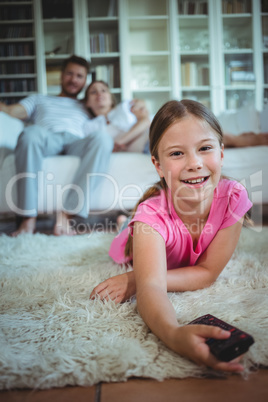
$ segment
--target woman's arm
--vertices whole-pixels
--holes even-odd
[[[223,339],[230,337],[230,333],[223,331],[219,328],[215,327],[199,325],[188,325],[181,327],[178,324],[176,315],[173,307],[169,300],[167,293],[167,279],[166,260],[165,243],[161,235],[145,224],[137,222],[134,224],[133,245],[133,253],[134,271],[136,283],[137,297],[137,303],[140,314],[145,322],[155,335],[159,337],[169,348],[201,365],[204,364],[218,370],[231,371],[240,371],[244,368],[236,361],[227,363],[218,361],[210,352],[208,347],[205,342],[208,337]]]
[[[231,226],[223,229],[218,232],[213,240],[206,250],[198,260],[195,266],[179,268],[177,269],[169,270],[167,274],[167,287],[168,291],[184,291],[201,289],[210,286],[215,281],[230,259],[237,245],[241,231],[243,221],[239,221]]]
[[[28,116],[25,108],[20,104],[7,105],[1,102],[0,103],[0,111],[2,111],[13,117],[23,120],[27,118]]]
[[[150,119],[148,110],[147,110],[145,102],[141,100],[133,100],[132,103],[131,112],[136,116],[137,120],[137,122],[126,132],[122,135],[116,137],[115,141],[118,146],[128,145],[130,143],[145,132],[145,131],[149,129],[150,123]]]
[[[150,126],[150,122],[149,118],[144,118],[139,120],[125,133],[115,138],[115,142],[119,145],[126,145],[130,143],[145,132],[149,127]]]

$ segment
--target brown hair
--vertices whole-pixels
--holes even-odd
[[[112,103],[111,107],[114,108],[116,105],[116,100],[114,96],[111,92],[109,86],[105,81],[101,80],[94,80],[96,81],[92,81],[88,86],[85,92],[85,95],[83,101],[85,104],[88,98],[90,89],[91,89],[92,85],[96,83],[100,83],[102,84],[108,89],[111,96]],[[89,112],[92,116],[93,117],[97,117],[91,108],[87,108]]]
[[[80,65],[81,66],[85,68],[88,74],[89,68],[89,64],[87,60],[79,56],[73,55],[63,61],[62,66],[62,71],[63,73],[67,66],[67,65],[71,63]]]
[[[191,115],[207,123],[214,131],[218,139],[220,146],[222,145],[223,133],[220,124],[212,112],[202,104],[192,100],[185,99],[180,101],[173,100],[166,103],[162,106],[156,114],[150,126],[149,141],[150,152],[157,160],[159,159],[158,152],[158,146],[164,134],[170,126],[184,118]],[[146,200],[159,194],[162,188],[167,194],[167,185],[164,178],[161,178],[161,180],[147,190],[138,202],[133,210],[132,217],[135,215],[138,205]],[[129,234],[125,249],[125,256],[130,257],[133,251],[133,245],[132,236]]]

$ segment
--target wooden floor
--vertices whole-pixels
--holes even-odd
[[[209,378],[197,379],[193,378],[181,379],[170,379],[162,382],[146,379],[130,379],[126,382],[122,383],[103,383],[90,387],[69,387],[38,391],[26,389],[24,390],[13,390],[0,392],[0,402],[268,402],[268,369],[260,369],[250,374],[248,379],[244,379],[239,375],[231,375],[226,378]],[[0,233],[10,234],[15,228],[15,222],[9,219],[0,220]],[[38,223],[38,230],[42,233],[50,234],[54,223],[46,219]]]
[[[238,375],[232,375],[225,379],[199,379],[189,378],[181,380],[177,379],[171,379],[161,382],[143,379],[131,379],[124,383],[104,383],[89,387],[68,387],[60,389],[55,389],[39,391],[27,390],[16,390],[0,392],[0,401],[3,402],[268,402],[268,370],[263,369],[251,374],[246,381]]]

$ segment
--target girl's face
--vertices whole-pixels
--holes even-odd
[[[223,145],[221,148],[216,134],[209,124],[190,115],[170,126],[166,131],[159,142],[158,151],[158,160],[152,156],[152,160],[160,177],[164,177],[167,184],[171,191],[175,209],[178,213],[176,206],[183,202],[189,206],[193,206],[205,200],[212,203],[214,189],[217,187],[221,174],[221,169],[223,162]]]
[[[100,82],[95,82],[97,83],[93,83],[88,92],[87,97],[86,103],[86,107],[91,108],[93,112],[97,115],[102,114],[111,110],[112,106],[112,97],[110,92],[106,85]]]

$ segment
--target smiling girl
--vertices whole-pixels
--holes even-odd
[[[244,187],[235,181],[225,179],[221,175],[224,153],[222,142],[222,130],[214,115],[202,104],[189,100],[167,102],[156,114],[150,128],[150,149],[152,161],[159,175],[160,181],[146,192],[136,207],[129,225],[113,241],[110,250],[110,256],[118,263],[133,262],[133,271],[108,279],[97,286],[91,293],[91,298],[111,299],[117,302],[126,300],[136,293],[138,309],[146,324],[169,348],[199,364],[204,364],[219,370],[232,371],[240,371],[244,368],[236,361],[227,363],[218,361],[210,352],[205,342],[208,337],[223,339],[230,337],[230,333],[215,327],[201,325],[179,326],[175,312],[169,300],[167,292],[192,291],[210,286],[217,278],[233,254],[239,238],[244,216],[252,205]]]

